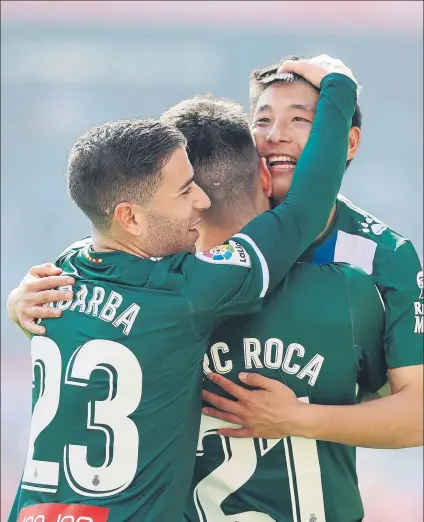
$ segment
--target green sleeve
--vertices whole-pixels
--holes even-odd
[[[323,79],[316,113],[310,135],[296,167],[291,188],[284,202],[274,209],[257,217],[232,238],[233,243],[238,243],[243,252],[232,254],[236,262],[232,264],[231,259],[218,261],[213,250],[187,257],[181,267],[184,277],[185,290],[193,314],[212,310],[224,319],[237,313],[248,313],[251,302],[253,312],[258,311],[257,301],[280,282],[297,259],[324,228],[340,187],[346,163],[349,131],[356,101],[357,85],[346,76],[333,73]],[[241,255],[247,255],[250,260],[249,266],[242,266]],[[224,244],[220,249],[226,249]]]
[[[389,368],[395,368],[423,364],[423,275],[421,263],[415,250],[410,241],[405,240],[394,252],[383,249],[378,253],[380,265],[375,277],[376,283],[382,295],[385,305],[385,318],[386,322],[384,335],[386,355]]]
[[[298,257],[310,246],[317,236],[326,226],[328,218],[337,196],[345,169],[348,146],[348,137],[356,100],[357,85],[345,75],[331,74],[325,77],[321,85],[321,90],[316,114],[308,141],[298,161],[290,190],[284,202],[273,210],[265,213],[249,223],[235,238],[239,240],[243,238],[254,242],[267,262],[268,267],[269,289],[274,288],[282,279]]]
[[[385,355],[383,334],[384,330],[384,307],[381,298],[372,278],[359,268],[348,265],[347,271],[352,322],[354,343],[357,357],[359,394],[376,392],[387,382],[387,364]]]

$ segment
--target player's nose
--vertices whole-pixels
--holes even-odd
[[[196,186],[196,196],[194,200],[194,204],[193,205],[196,210],[200,210],[203,211],[209,209],[211,205],[211,201],[210,199],[204,191],[197,184]]]
[[[270,132],[269,133],[266,137],[266,141],[269,143],[279,143],[283,142],[287,143],[292,141],[291,140],[289,133],[285,126],[281,125],[273,125]]]

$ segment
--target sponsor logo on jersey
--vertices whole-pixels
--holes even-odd
[[[233,256],[234,252],[234,248],[230,245],[222,245],[220,246],[215,248],[209,251],[204,252],[205,256],[212,259],[216,261],[226,260],[230,260]]]
[[[417,274],[416,280],[419,291],[419,301],[415,301],[414,304],[415,318],[415,322],[414,333],[424,333],[424,303],[422,302],[423,296],[423,271],[419,271]]]
[[[77,504],[37,504],[22,509],[19,514],[17,522],[107,522],[109,512],[109,508]]]
[[[251,266],[250,256],[240,243],[230,240],[228,244],[224,244],[213,248],[207,251],[199,252],[196,253],[196,257],[201,260],[206,262],[218,264],[226,264],[249,267]]]
[[[387,228],[387,226],[380,222],[370,217],[367,217],[365,221],[361,223],[362,228],[362,232],[367,233],[373,232],[376,235],[381,235]]]

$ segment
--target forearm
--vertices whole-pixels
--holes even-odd
[[[299,410],[299,418],[297,422],[296,434],[303,437],[356,446],[381,449],[385,448],[392,449],[419,446],[423,445],[423,394],[414,389],[405,389],[386,397],[351,406],[329,406],[305,404]]]
[[[340,187],[346,163],[349,130],[356,100],[356,84],[345,76],[338,74],[330,74],[324,78],[319,103],[310,136],[296,167],[291,188],[284,202],[271,211],[267,211],[250,222],[234,237],[237,241],[241,239],[251,239],[261,252],[269,268],[269,289],[273,288],[284,276],[304,250],[309,246],[325,226]]]
[[[357,86],[349,77],[339,74],[329,74],[322,80],[320,95],[314,120],[310,135],[299,159],[290,189],[282,205],[274,210],[283,217],[285,211],[289,210],[295,214],[302,237],[302,248],[307,248],[327,224],[328,218],[337,196],[345,170],[348,147],[348,137],[357,96]]]

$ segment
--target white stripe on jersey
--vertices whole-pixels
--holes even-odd
[[[357,235],[349,234],[343,231],[339,230],[338,231],[334,255],[334,262],[345,262],[359,267],[369,275],[373,273],[373,263],[377,246],[375,242],[370,239]]]
[[[232,237],[234,238],[238,238],[242,239],[248,243],[254,250],[259,259],[262,271],[262,289],[259,297],[264,297],[268,289],[269,285],[269,269],[265,258],[260,250],[254,241],[248,236],[244,234],[237,234]]]

